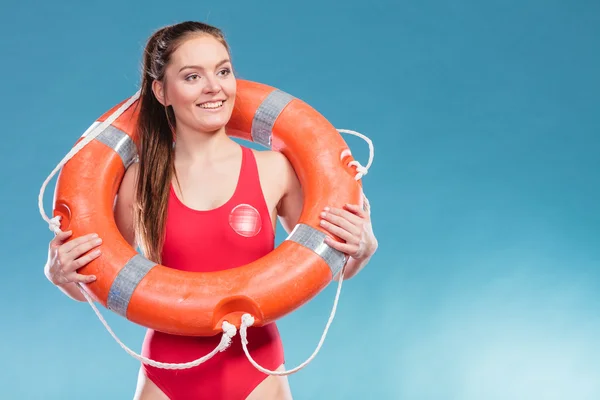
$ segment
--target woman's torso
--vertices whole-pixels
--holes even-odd
[[[224,176],[222,186],[224,192],[229,187],[233,193],[225,202],[210,210],[199,210],[185,204],[179,197],[174,185],[170,189],[165,230],[165,241],[162,254],[162,264],[168,267],[193,272],[210,272],[242,266],[264,256],[274,248],[274,205],[270,208],[261,187],[256,159],[251,149],[240,146],[242,156],[234,175]],[[217,392],[219,383],[241,375],[252,376],[254,368],[246,359],[237,334],[229,348],[204,364],[188,370],[172,371],[145,366],[146,373],[168,395],[176,396],[172,391],[183,390],[187,393],[212,385]],[[177,363],[188,362],[211,352],[219,343],[220,335],[209,337],[184,337],[148,330],[143,345],[143,355],[157,361]],[[248,332],[250,353],[260,363],[273,370],[283,363],[283,350],[277,326],[273,323],[263,327],[250,328]],[[201,190],[202,185],[198,184],[193,190]],[[172,383],[175,378],[178,384]]]

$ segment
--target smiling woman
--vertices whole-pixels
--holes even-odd
[[[180,128],[187,130],[200,130],[206,132],[216,132],[225,125],[231,116],[234,102],[226,100],[235,98],[236,90],[236,81],[233,75],[229,52],[224,39],[210,35],[195,35],[182,42],[172,56],[169,65],[163,73],[162,79],[155,79],[152,83],[152,88],[157,100],[171,112],[176,120]],[[204,60],[198,60],[198,54],[203,54]],[[221,46],[215,46],[216,41]]]
[[[128,137],[136,139],[140,162],[133,162],[133,153],[112,155],[110,167],[100,165],[97,156],[80,151],[82,165],[101,167],[96,180],[81,180],[92,187],[80,191],[87,193],[104,193],[99,202],[113,205],[115,185],[98,186],[121,179],[114,207],[114,221],[119,234],[111,236],[110,248],[95,253],[102,239],[87,232],[95,226],[104,236],[113,231],[111,218],[76,218],[90,202],[76,202],[62,195],[71,190],[76,159],[65,167],[57,187],[56,214],[63,217],[62,230],[72,226],[77,238],[68,240],[73,232],[62,232],[51,242],[46,273],[49,279],[74,300],[86,301],[75,284],[85,283],[102,303],[149,328],[141,351],[144,357],[164,363],[185,363],[213,352],[214,357],[193,368],[180,370],[160,368],[149,362],[142,363],[137,392],[137,399],[186,399],[190,398],[233,399],[281,399],[292,398],[285,376],[269,376],[254,367],[247,357],[249,351],[256,362],[270,370],[282,371],[284,359],[282,342],[274,320],[316,294],[344,267],[346,278],[354,275],[366,265],[377,247],[368,212],[363,209],[360,186],[355,178],[357,165],[343,140],[325,119],[300,100],[266,86],[235,80],[228,47],[220,30],[200,22],[186,22],[161,29],[151,36],[146,46],[139,102],[110,125],[125,135],[118,140],[104,136],[104,143],[89,143],[89,149],[107,152],[107,143],[126,143]],[[257,320],[242,323],[240,335],[250,334],[253,340],[215,354],[220,345],[215,326],[228,330],[225,318],[239,326],[242,313],[251,309]],[[275,222],[278,217],[290,236],[280,248],[274,250]],[[258,152],[237,144],[229,134],[267,145],[271,150]],[[209,293],[232,296],[212,305]],[[319,163],[308,168],[295,168],[319,157]],[[132,254],[137,244],[146,258]],[[115,246],[123,239],[129,248]],[[178,298],[169,297],[174,287]],[[263,298],[271,298],[272,302],[265,305]],[[297,138],[311,142],[308,147]]]

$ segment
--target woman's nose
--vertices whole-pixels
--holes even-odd
[[[216,93],[220,91],[221,90],[221,86],[216,77],[207,77],[206,82],[206,84],[204,90],[207,93]]]

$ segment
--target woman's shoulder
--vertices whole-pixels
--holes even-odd
[[[273,150],[261,150],[251,149],[258,163],[264,164],[271,167],[292,167],[288,160],[283,153]]]
[[[286,156],[282,153],[278,151],[268,150],[252,150],[255,157],[260,178],[261,184],[264,188],[271,189],[280,197],[297,185],[297,177],[294,168]]]
[[[279,177],[283,178],[290,177],[295,174],[295,172],[292,165],[286,156],[282,152],[271,150],[258,150],[252,149],[260,173],[271,178]]]

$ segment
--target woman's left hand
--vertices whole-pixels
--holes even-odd
[[[329,246],[342,252],[352,258],[356,260],[354,270],[347,271],[349,277],[355,275],[358,271],[375,252],[378,246],[378,242],[374,235],[371,222],[370,213],[370,206],[367,198],[363,195],[365,205],[364,208],[353,204],[346,204],[343,209],[326,207],[321,214],[321,226],[327,231],[345,241],[346,242],[339,242],[328,237],[324,240]]]

